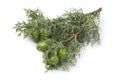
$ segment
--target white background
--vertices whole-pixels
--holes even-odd
[[[0,80],[120,80],[120,7],[119,0],[0,0]],[[35,44],[27,39],[23,39],[22,37],[18,37],[16,34],[14,29],[12,29],[17,22],[26,19],[25,14],[25,13],[22,8],[29,8],[34,9],[38,8],[42,10],[45,16],[50,17],[48,18],[56,17],[56,15],[61,15],[65,10],[69,10],[69,8],[82,8],[84,12],[89,12],[99,8],[100,7],[104,8],[103,9],[101,13],[101,20],[100,24],[101,30],[101,45],[92,47],[87,47],[83,52],[81,55],[79,60],[76,66],[72,68],[69,72],[57,71],[50,71],[47,73],[45,73],[45,68],[43,63],[42,62],[42,53],[37,51],[35,46],[37,46]]]

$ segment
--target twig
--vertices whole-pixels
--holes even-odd
[[[81,31],[84,29],[82,28],[83,29],[78,29],[76,33],[73,34],[65,40],[60,41],[60,43],[64,43],[69,41],[73,39],[74,38],[76,38],[74,37],[81,33]],[[89,13],[87,13],[92,15],[95,16],[99,13],[100,13],[101,10],[102,12],[102,8],[100,8],[92,12]]]
[[[69,41],[75,37],[76,36],[77,38],[77,35],[84,29],[78,29],[76,33],[71,35],[70,37],[65,40],[62,40],[61,43],[64,43]]]
[[[92,12],[89,13],[87,13],[92,15],[95,16],[99,13],[100,13],[101,10],[102,12],[102,8],[100,8]]]

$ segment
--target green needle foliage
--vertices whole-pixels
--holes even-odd
[[[29,9],[25,9],[27,18],[27,21],[18,22],[14,28],[15,28],[18,33],[19,36],[22,35],[26,38],[30,38],[32,40],[37,43],[36,47],[38,51],[42,51],[43,53],[43,61],[46,65],[46,69],[49,70],[69,70],[70,66],[71,66],[75,65],[77,56],[81,55],[80,54],[80,50],[82,49],[89,44],[92,45],[100,43],[99,24],[99,14],[102,9],[103,8],[100,8],[92,12],[86,14],[82,12],[82,10],[73,9],[69,11],[66,11],[63,15],[56,18],[50,19],[44,16],[42,12],[38,9],[34,10]]]

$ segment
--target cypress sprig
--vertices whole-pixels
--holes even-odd
[[[69,70],[70,66],[72,66],[76,64],[77,58],[80,54],[80,50],[82,50],[86,46],[90,44],[93,45],[97,43],[100,43],[99,24],[99,19],[100,11],[103,9],[101,8],[98,9],[92,12],[85,14],[82,11],[82,10],[73,9],[64,13],[63,15],[56,18],[50,19],[49,18],[44,16],[42,12],[38,9],[34,10],[29,9],[25,9],[28,20],[26,21],[18,22],[14,28],[15,28],[18,33],[19,36],[22,35],[26,38],[29,38],[38,44],[36,46],[37,50],[44,52],[43,53],[43,61],[46,65],[46,69],[49,70]]]
[[[80,35],[80,32],[84,29],[82,28],[83,29],[78,29],[76,33],[71,35],[70,37],[65,40],[61,41],[61,43],[67,42],[74,38],[76,38],[79,33]],[[94,17],[103,9],[101,8],[98,9],[88,14],[95,16]]]

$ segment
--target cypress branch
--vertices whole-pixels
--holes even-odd
[[[42,12],[38,9],[34,10],[29,9],[25,9],[28,20],[26,21],[18,22],[14,27],[18,33],[19,36],[24,36],[25,38],[29,38],[37,44],[36,47],[38,51],[42,51],[44,53],[43,56],[43,61],[46,65],[46,69],[49,70],[69,70],[70,66],[76,65],[75,64],[77,60],[76,57],[80,55],[80,50],[81,50],[86,46],[90,44],[92,45],[100,42],[100,38],[99,27],[98,22],[99,24],[99,14],[102,9],[103,8],[100,8],[94,11],[86,14],[85,14],[80,10],[75,9],[68,11],[61,16],[60,16],[56,18],[50,19],[44,16]]]
[[[78,29],[76,33],[71,35],[70,37],[65,40],[60,41],[60,43],[64,43],[69,41],[74,38],[77,37],[78,33],[79,35],[80,33],[83,29],[82,27],[82,29]],[[94,16],[94,17],[99,13],[100,13],[101,10],[102,12],[102,8],[100,8],[92,12],[88,13],[89,14]]]

